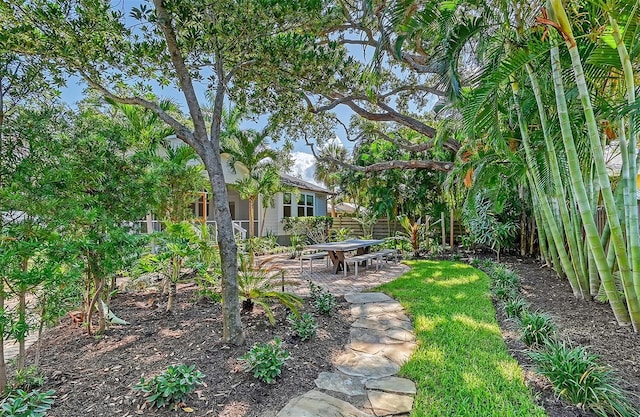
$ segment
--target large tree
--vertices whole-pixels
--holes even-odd
[[[326,14],[335,11],[320,1],[262,1],[254,0],[209,2],[202,0],[186,2],[154,0],[151,7],[145,3],[131,10],[131,18],[127,18],[107,1],[39,1],[25,3],[17,1],[3,2],[0,8],[3,25],[11,30],[12,36],[0,39],[6,49],[48,57],[82,78],[95,90],[117,102],[142,106],[154,112],[176,132],[177,137],[194,149],[206,167],[213,193],[214,215],[217,223],[222,269],[224,340],[238,345],[244,341],[238,298],[237,273],[237,254],[220,155],[221,120],[225,97],[230,97],[236,102],[252,102],[255,108],[274,107],[300,94],[291,87],[301,80],[310,85],[327,82],[336,71],[330,65],[340,60],[330,44],[317,44],[310,34],[318,31]],[[191,120],[186,124],[167,113],[154,101],[139,93],[145,86],[145,80],[153,80],[161,85],[173,84],[183,92]],[[203,86],[212,103],[211,122],[207,125],[203,114],[201,90]]]

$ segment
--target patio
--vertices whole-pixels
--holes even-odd
[[[318,261],[314,264],[313,272],[309,272],[309,268],[305,267],[300,273],[300,262],[298,258],[290,259],[288,254],[281,254],[270,257],[275,258],[268,265],[284,270],[284,290],[300,296],[309,296],[308,280],[337,296],[342,296],[346,294],[361,292],[391,281],[408,271],[409,267],[401,263],[387,262],[381,263],[380,267],[376,272],[375,265],[360,269],[357,277],[350,271],[347,276],[332,273],[331,265],[327,267],[324,261]],[[259,262],[266,257],[257,257],[255,261]]]

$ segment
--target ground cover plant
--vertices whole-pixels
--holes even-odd
[[[486,274],[467,265],[445,261],[416,261],[408,263],[414,268],[394,281],[378,288],[401,302],[413,320],[418,341],[418,348],[410,360],[401,369],[400,374],[416,382],[418,392],[415,398],[413,414],[421,416],[441,416],[445,415],[466,416],[545,416],[544,410],[534,404],[530,390],[525,386],[522,374],[517,362],[510,356],[504,343],[495,316],[495,311],[489,297],[489,279]]]
[[[489,261],[475,261],[471,263],[481,267],[490,275],[492,294],[507,317],[511,317],[518,328],[519,340],[530,349],[526,354],[534,362],[536,371],[548,379],[552,386],[555,394],[581,409],[588,410],[602,417],[612,416],[631,417],[640,415],[629,400],[629,392],[621,386],[621,381],[611,367],[603,364],[598,356],[591,353],[583,346],[575,346],[559,338],[556,326],[551,316],[540,310],[533,311],[528,304],[521,296],[521,280],[517,273],[500,264]],[[510,291],[501,291],[508,287]]]

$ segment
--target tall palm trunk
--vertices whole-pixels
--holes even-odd
[[[620,222],[608,174],[595,116],[587,83],[582,65],[582,60],[567,16],[561,0],[550,0],[551,9],[556,21],[562,29],[571,60],[573,72],[586,123],[591,153],[594,161],[596,177],[607,214],[607,221],[611,230],[611,242],[613,246],[628,307],[628,313],[631,317],[631,322],[636,332],[640,323],[640,305],[636,296],[631,273],[631,267],[628,256],[625,238]],[[614,308],[612,299],[610,301],[619,323],[626,323],[627,315],[620,314],[624,308],[622,304]],[[603,263],[600,254],[594,254],[596,263]],[[592,216],[593,228],[595,230],[595,223]],[[611,292],[607,289],[607,295]],[[635,233],[639,233],[636,228]]]
[[[606,258],[595,223],[594,214],[588,197],[581,170],[569,119],[560,63],[560,54],[557,46],[552,46],[551,51],[551,65],[561,133],[567,159],[571,184],[578,206],[589,246],[601,280],[609,298],[609,302],[618,323],[623,324],[629,322],[629,315],[617,292],[613,275],[607,264]],[[591,109],[590,115],[585,110],[585,116],[595,122],[590,104],[585,101],[583,96],[586,92],[586,84],[581,70],[582,66],[578,66],[575,56],[578,52],[574,42],[569,44],[576,77],[576,83],[584,85],[579,86],[583,107]],[[597,170],[605,170],[604,159],[596,129],[596,146],[591,147]],[[564,12],[563,5],[556,0],[551,0],[549,8],[552,20],[557,15],[559,8]],[[606,172],[604,180],[599,174],[599,184],[604,197],[606,190],[611,191]],[[613,218],[610,225],[612,232],[617,227],[619,233],[620,229],[617,214],[611,217],[607,209],[608,216]],[[561,21],[566,22],[566,14]],[[567,35],[571,33],[569,28]]]

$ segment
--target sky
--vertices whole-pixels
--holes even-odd
[[[309,182],[317,184],[313,177],[316,161],[309,148],[303,141],[297,141],[294,145],[294,149],[292,155],[295,162],[290,174]],[[61,92],[61,99],[67,104],[72,106],[83,98],[83,93],[86,88],[86,84],[78,77],[70,77],[65,88]],[[186,102],[182,93],[174,87],[166,87],[154,86],[154,93],[160,97],[167,97],[173,100],[186,112]],[[246,121],[240,126],[245,129],[254,129],[259,130],[265,127],[267,122],[267,117],[261,117],[254,121]],[[346,140],[343,140],[340,136],[344,136],[344,132],[336,131],[335,143],[339,143],[351,150],[353,144]],[[338,117],[347,125],[350,117],[350,111],[346,109],[337,109]],[[201,98],[204,99],[204,93]]]

